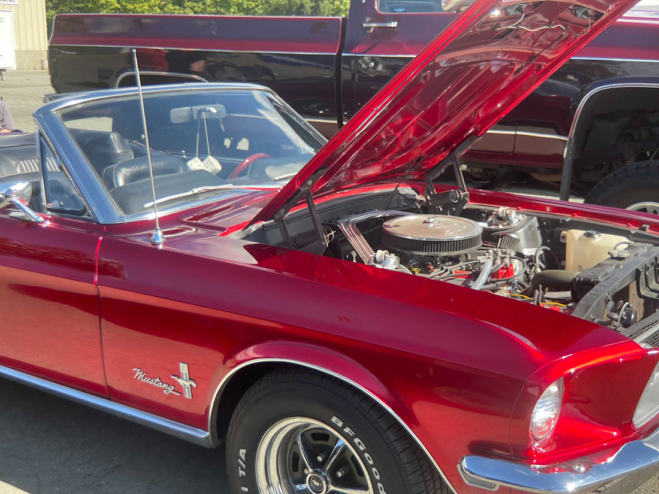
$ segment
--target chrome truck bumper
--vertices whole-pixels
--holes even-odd
[[[629,493],[648,479],[659,469],[659,430],[645,439],[633,441],[624,445],[604,463],[595,463],[588,456],[560,464],[561,472],[551,473],[547,472],[552,466],[540,467],[477,456],[464,456],[457,467],[466,484],[488,490],[495,490],[502,486],[510,487],[524,491],[536,493],[589,493],[603,487],[611,487],[597,491],[606,493],[613,492]]]

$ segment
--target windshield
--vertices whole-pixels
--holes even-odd
[[[219,194],[231,189],[246,187],[280,187],[293,177],[324,144],[324,139],[271,94],[261,90],[237,89],[210,90],[174,90],[170,92],[146,93],[144,99],[157,202],[162,207]],[[61,110],[59,116],[121,213],[127,215],[141,213],[153,207],[146,143],[142,123],[138,95],[108,99]]]

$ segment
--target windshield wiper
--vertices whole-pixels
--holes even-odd
[[[280,185],[274,186],[239,186],[229,184],[225,185],[203,186],[194,188],[188,191],[160,198],[155,201],[151,201],[143,205],[144,208],[148,208],[153,207],[154,204],[160,204],[166,202],[199,194],[210,191],[228,189],[228,190],[235,189],[278,189],[282,187]]]

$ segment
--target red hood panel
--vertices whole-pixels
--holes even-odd
[[[635,4],[638,0],[583,0],[578,3],[549,0],[530,3],[500,0],[477,0],[362,108],[279,193],[251,222],[270,220],[280,209],[288,207],[297,190],[321,169],[328,169],[312,187],[313,194],[324,193],[350,186],[396,177],[418,178],[441,161],[469,137],[482,135],[589,41]]]

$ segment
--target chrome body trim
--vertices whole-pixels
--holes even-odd
[[[602,61],[625,62],[630,62],[653,63],[659,63],[659,60],[649,59],[631,59],[633,58],[627,59],[616,58],[594,57],[578,57],[576,56],[571,58],[574,60],[585,60]]]
[[[415,58],[417,55],[407,54],[384,54],[362,53],[344,53],[340,54],[345,57],[346,56],[356,56],[371,57],[378,58],[376,57],[385,58]]]
[[[505,135],[512,135],[512,136],[516,135],[516,131],[514,130],[503,130],[491,129],[486,132],[486,134]]]
[[[266,363],[279,363],[296,365],[314,370],[334,377],[359,390],[368,396],[380,405],[410,436],[427,456],[453,494],[457,494],[457,492],[435,460],[424,445],[405,422],[381,399],[367,389],[355,382],[341,375],[327,369],[311,364],[295,360],[279,358],[258,358],[240,364],[230,370],[224,377],[216,390],[209,415],[209,419],[208,430],[210,431],[212,444],[215,445],[219,444],[219,439],[217,436],[217,408],[223,392],[231,378],[240,370],[250,365]]]
[[[561,464],[561,472],[552,472],[555,466],[539,466],[477,456],[464,456],[459,464],[458,469],[467,484],[484,489],[495,490],[501,486],[537,493],[563,493],[568,494],[589,493],[606,484],[641,470],[659,468],[659,430],[649,436],[623,445],[614,455],[604,462],[598,461],[587,456]]]
[[[124,405],[109,400],[109,399],[96,396],[45,380],[4,366],[0,366],[0,376],[32,387],[98,410],[117,416],[207,448],[211,448],[210,434],[205,431]]]
[[[196,75],[173,72],[151,71],[140,71],[140,75],[153,76],[162,76],[173,77],[186,78],[195,81],[204,83],[208,83],[209,81],[202,77]],[[134,76],[136,75],[135,71],[126,71],[117,77],[115,84],[115,88],[119,88],[119,85],[122,80],[130,76]]]
[[[395,216],[403,216],[409,214],[404,212],[391,210],[386,210],[382,211],[376,211],[354,215],[341,219],[337,223],[342,232],[348,241],[366,265],[373,259],[374,252],[359,230],[357,224],[368,219]]]
[[[491,129],[486,132],[486,134],[502,135],[515,136],[522,136],[539,138],[560,140],[563,141],[567,141],[568,137],[559,135],[540,133],[536,132],[513,130],[505,130]]]
[[[568,141],[568,137],[559,135],[546,134],[534,132],[522,131],[516,131],[516,135],[521,136],[533,137],[537,138],[552,139],[564,141]]]
[[[654,88],[659,89],[659,83],[631,82],[619,82],[617,83],[603,84],[592,89],[583,96],[575,112],[567,139],[567,143],[564,152],[564,159],[559,200],[569,200],[575,153],[575,145],[574,136],[579,125],[584,108],[592,96],[606,90],[624,88]]]
[[[56,47],[63,47],[106,48],[118,48],[128,50],[132,48],[159,50],[190,50],[179,47],[174,47],[160,46],[156,47],[152,45],[142,45],[136,44],[124,45],[102,44],[101,45],[87,44],[82,45],[78,44],[49,44],[49,48]],[[330,52],[303,52],[281,51],[266,51],[244,50],[203,49],[191,50],[192,51],[198,51],[220,53],[247,53],[256,55],[269,54],[292,55],[301,55],[310,56],[314,55],[327,56],[336,56],[338,53]]]

